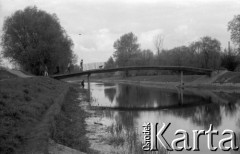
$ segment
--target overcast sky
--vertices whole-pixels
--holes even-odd
[[[78,55],[79,59],[83,59],[84,63],[99,62],[105,61],[114,53],[113,43],[122,35],[129,32],[133,32],[137,36],[142,49],[150,49],[155,52],[153,44],[153,37],[157,34],[161,33],[164,37],[163,48],[168,49],[182,45],[187,45],[191,42],[197,40],[201,37],[207,35],[216,38],[222,43],[222,47],[226,47],[231,35],[227,30],[227,23],[232,19],[234,15],[240,14],[240,0],[118,0],[120,1],[112,0],[28,0],[0,0],[0,28],[2,29],[3,22],[5,17],[9,16],[17,10],[23,9],[27,6],[31,6],[35,5],[40,9],[44,10],[50,13],[56,13],[62,26],[67,32],[74,42],[74,52]],[[77,34],[82,34],[81,36]]]

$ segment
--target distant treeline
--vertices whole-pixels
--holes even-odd
[[[227,49],[223,49],[220,42],[215,38],[209,36],[205,36],[187,46],[182,46],[176,47],[172,49],[167,50],[162,48],[163,44],[163,37],[159,34],[155,36],[153,43],[156,50],[156,55],[151,50],[147,49],[144,50],[140,49],[140,45],[137,41],[137,37],[132,32],[122,35],[119,39],[115,41],[113,46],[115,50],[113,56],[109,58],[105,64],[105,68],[121,67],[128,66],[133,66],[162,65],[168,65],[197,67],[201,68],[216,69],[227,69],[231,71],[239,71],[240,57],[240,15],[236,15],[228,24],[228,31],[230,31],[231,40],[234,46],[230,48],[230,42]]]
[[[140,45],[137,41],[137,38],[132,32],[122,35],[114,44],[115,51],[112,58],[111,56],[105,64],[105,68],[109,68],[129,66],[144,66],[155,65],[184,66],[204,68],[214,69],[218,69],[225,68],[233,72],[237,67],[239,63],[239,59],[240,55],[237,49],[230,48],[222,50],[220,42],[217,39],[206,36],[199,39],[199,41],[193,42],[188,46],[181,46],[177,47],[168,50],[164,49],[160,50],[157,45],[156,48],[158,52],[155,54],[150,49],[144,50],[140,49]]]

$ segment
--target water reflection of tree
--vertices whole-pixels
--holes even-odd
[[[116,96],[116,101],[119,106],[128,107],[147,107],[151,106],[152,108],[156,102],[158,106],[167,105],[174,103],[177,103],[178,96],[176,92],[166,92],[162,93],[158,88],[147,87],[143,87],[135,85],[124,85],[124,84],[118,87],[119,93],[117,97]]]
[[[234,116],[234,115],[236,112],[238,108],[237,107],[238,103],[240,99],[240,94],[238,93],[229,93],[219,92],[214,93],[219,97],[223,99],[228,100],[226,101],[228,102],[223,105],[225,110],[226,115],[230,116]]]
[[[112,103],[116,94],[116,89],[114,88],[105,88],[104,91],[105,96],[106,96]]]
[[[225,104],[221,105],[217,104],[212,104],[201,106],[197,106],[186,109],[182,109],[170,110],[169,114],[170,113],[183,118],[185,119],[189,118],[194,123],[205,128],[209,128],[209,124],[213,124],[214,127],[217,127],[221,125],[222,121],[222,117],[223,115],[224,117],[223,113],[227,114],[225,116],[229,116],[227,115],[233,116],[235,115],[238,109],[237,106],[237,104],[233,103],[228,103],[230,104]],[[221,110],[224,111],[226,112],[221,112]]]
[[[191,118],[193,123],[196,123],[197,125],[202,126],[206,129],[210,127],[209,126],[211,123],[214,127],[218,127],[221,124],[222,120],[222,115],[220,110],[220,106],[215,104],[211,105],[205,106],[199,106],[195,108],[195,112],[192,116]]]
[[[216,127],[220,125],[221,123],[222,117],[221,113],[220,106],[215,104],[211,104],[211,105],[198,106],[186,108],[181,108],[172,110],[168,110],[167,114],[172,114],[176,116],[176,117],[180,117],[184,119],[190,119],[191,121],[199,126],[206,128],[209,128],[209,124],[213,124]],[[202,103],[204,103],[203,101]]]
[[[120,85],[118,91],[119,89],[119,93],[116,97],[117,105],[126,107],[133,108],[137,106],[146,107],[151,106],[153,107],[156,102],[158,106],[176,105],[176,108],[178,108],[178,96],[177,91],[171,91],[163,92],[158,88],[134,86],[132,85]],[[194,124],[195,123],[200,126],[207,128],[209,127],[209,124],[213,124],[216,127],[220,125],[222,117],[220,110],[220,106],[216,104],[212,105],[198,106],[173,110],[169,110],[169,113],[173,114],[179,117],[186,118],[184,119],[190,118]],[[194,104],[192,103],[201,104],[209,104],[213,101],[210,96],[205,96],[199,95],[199,96],[188,94],[184,94],[184,104]],[[129,111],[130,112],[119,112],[120,118],[121,116],[121,121],[124,125],[129,127],[133,126],[133,120],[138,118],[138,112],[134,111],[133,112]],[[231,105],[229,107],[225,107],[227,111],[232,112],[235,106]]]
[[[237,106],[237,104],[235,103],[229,103],[224,105],[226,115],[229,116],[233,117],[236,113],[238,109]]]
[[[236,139],[237,137],[236,142],[238,147],[240,148],[240,130],[239,132],[240,128],[240,118],[239,116],[237,123],[237,125],[239,129],[238,129],[236,133],[235,131],[236,135]],[[231,154],[239,154],[239,151],[235,151],[231,150]],[[239,104],[235,105],[238,107],[236,107],[239,111],[239,106],[240,108]]]
[[[139,117],[139,113],[135,111],[129,111],[123,112],[125,111],[120,111],[119,114],[119,121],[122,122],[123,125],[127,127],[125,128],[133,129],[134,125],[134,120],[135,120]]]
[[[222,121],[222,117],[221,108],[224,110],[226,115],[234,116],[237,110],[236,103],[240,100],[240,95],[235,93],[218,93],[214,92],[214,97],[211,92],[206,94],[194,95],[190,93],[184,93],[184,104],[200,104],[197,106],[189,108],[185,108],[174,110],[168,110],[173,114],[186,119],[190,118],[192,122],[196,124],[205,128],[209,128],[209,125],[212,124],[216,127],[220,125]],[[120,94],[117,98],[118,103],[122,106],[128,106],[132,107],[137,106],[143,106],[145,107],[154,105],[154,102],[161,106],[170,105],[174,105],[176,104],[176,108],[179,108],[177,103],[179,98],[178,97],[177,91],[171,91],[163,92],[157,88],[152,88],[136,86],[122,85],[120,90]],[[228,103],[219,102],[219,100],[223,100]],[[221,99],[215,99],[219,97]],[[137,116],[137,114],[134,115]],[[135,118],[137,117],[132,117]]]

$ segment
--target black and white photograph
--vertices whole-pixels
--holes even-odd
[[[0,154],[240,154],[240,0],[92,0],[0,0]]]

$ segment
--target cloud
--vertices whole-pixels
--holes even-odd
[[[67,32],[74,42],[74,51],[80,58],[86,60],[84,62],[105,61],[114,53],[113,44],[120,36],[132,31],[137,36],[142,49],[152,49],[154,52],[153,39],[156,34],[160,33],[164,35],[164,48],[171,48],[182,45],[186,45],[191,41],[205,35],[209,35],[218,39],[224,44],[228,41],[230,35],[227,29],[227,23],[232,19],[234,15],[239,14],[240,6],[239,0],[153,0],[123,0],[119,1],[111,0],[55,0],[51,1],[47,0],[10,0],[6,1],[0,0],[0,29],[2,29],[2,25],[5,17],[10,15],[17,10],[22,9],[30,5],[35,5],[40,9],[45,10],[51,13],[56,13],[62,26]],[[78,35],[80,32],[82,35]]]
[[[98,50],[103,52],[107,52],[105,51],[109,49],[114,49],[112,48],[113,44],[113,39],[109,30],[110,29],[105,28],[104,29],[100,29],[96,35],[96,45]]]
[[[189,29],[188,25],[180,25],[176,27],[174,31],[176,32],[174,33],[177,33],[185,35],[189,34]]]
[[[75,40],[74,42],[76,51],[78,51],[76,53],[80,59],[83,59],[88,62],[95,62],[97,57],[100,60],[96,60],[99,62],[103,61],[102,58],[107,59],[111,56],[114,50],[113,47],[113,42],[117,39],[116,37],[109,29],[105,28],[101,28],[101,29],[95,31],[89,32],[91,33],[81,35],[81,39],[80,37],[76,39]],[[99,58],[100,56],[101,58],[101,59]],[[77,43],[76,41],[77,39]]]
[[[151,30],[144,32],[140,33],[139,38],[139,43],[141,44],[141,48],[144,49],[150,49],[154,50],[153,41],[154,41],[154,37],[156,37],[156,35],[160,34],[164,36],[164,32],[163,34],[164,30],[162,29],[153,29],[155,30]]]

